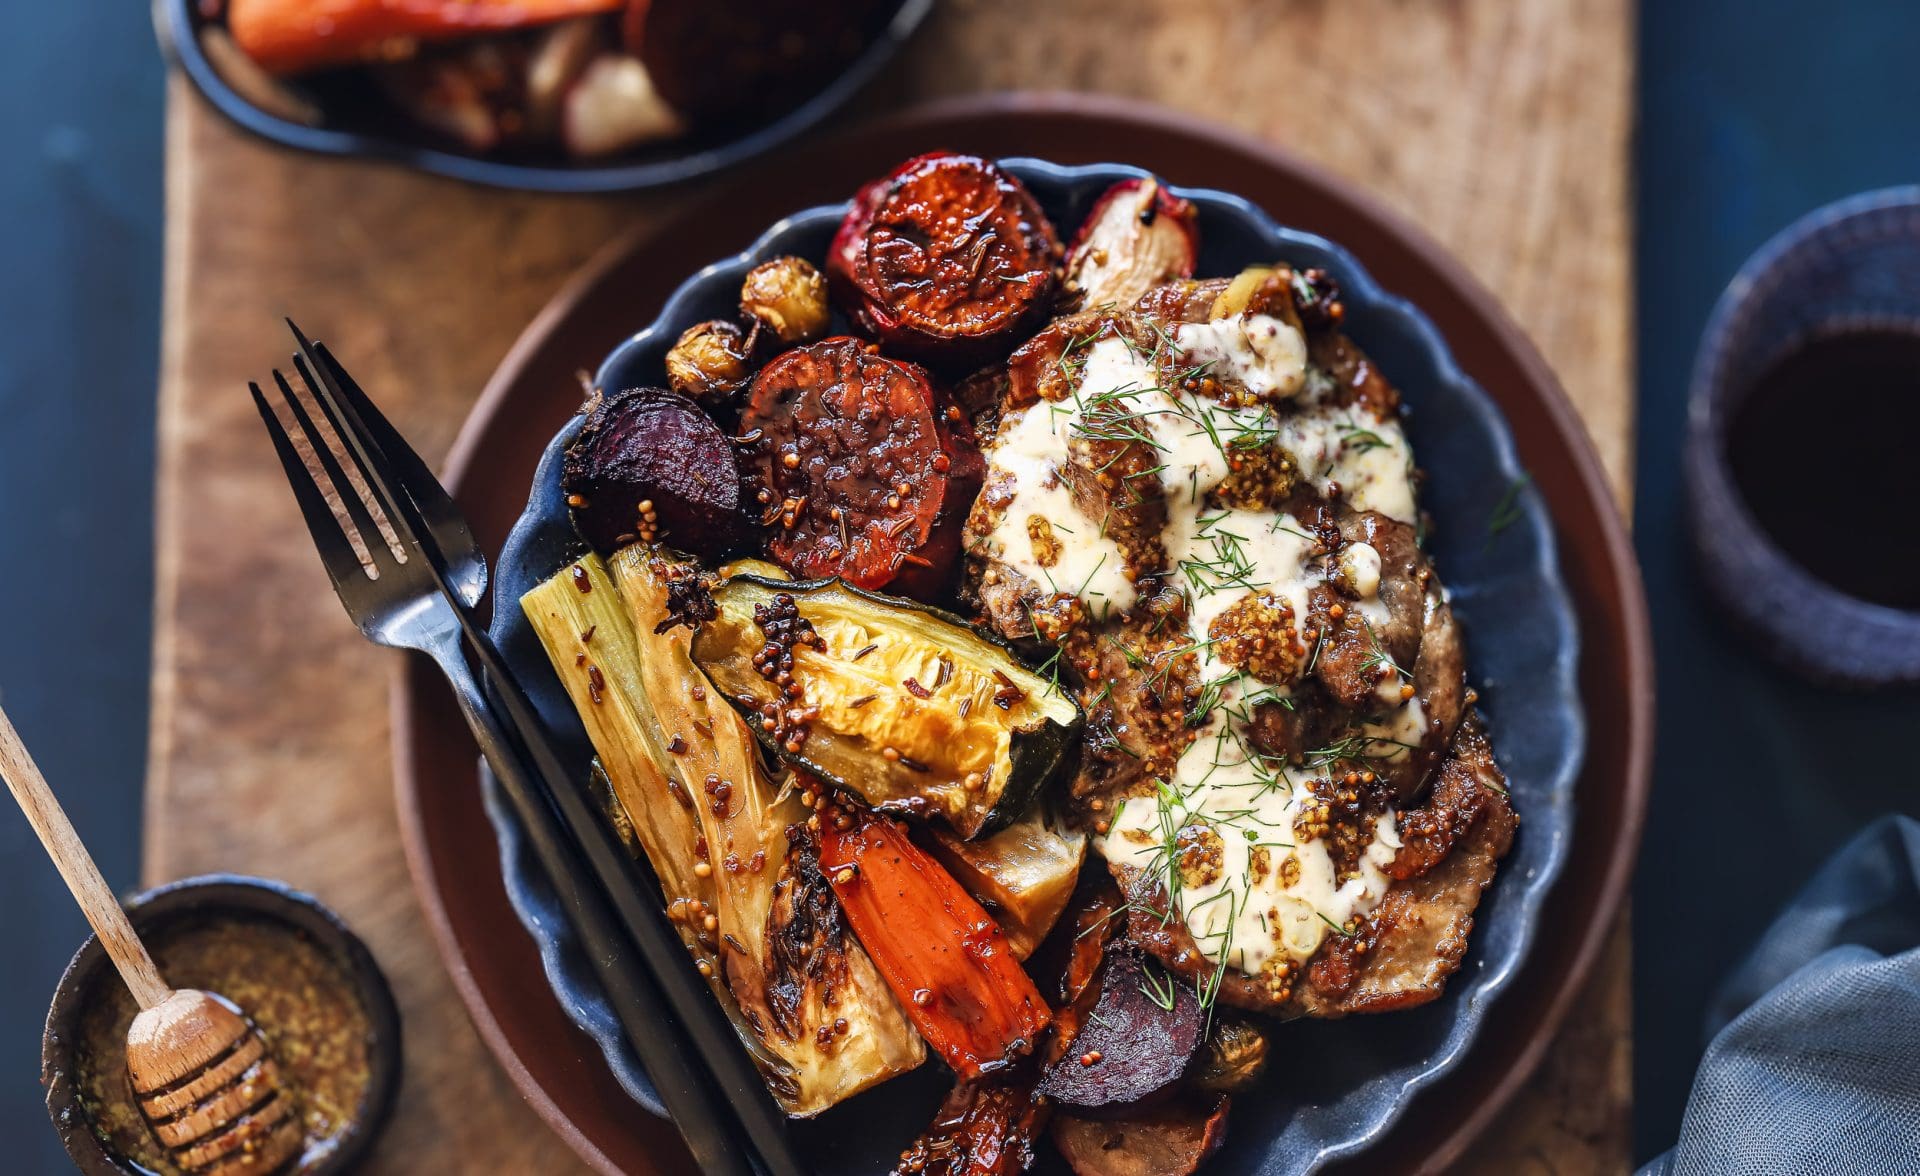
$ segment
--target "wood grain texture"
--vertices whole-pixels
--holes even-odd
[[[698,189],[646,196],[575,198],[488,192],[374,165],[295,156],[252,140],[223,122],[176,79],[170,96],[166,316],[161,402],[156,638],[145,870],[150,881],[218,868],[265,873],[317,892],[357,927],[391,977],[407,1028],[408,1071],[397,1113],[370,1169],[574,1172],[581,1166],[520,1102],[466,1021],[412,897],[393,816],[385,689],[392,656],[358,641],[325,584],[243,388],[286,359],[275,316],[297,308],[304,327],[334,344],[426,457],[437,459],[513,337],[578,263],[614,235],[698,199]],[[1282,144],[1369,187],[1455,252],[1502,300],[1564,379],[1625,502],[1632,427],[1628,187],[1633,32],[1630,0],[1049,0],[949,0],[878,87],[876,111],[928,97],[1004,88],[1097,90],[1160,101]],[[1537,1080],[1462,1165],[1468,1171],[1618,1172],[1627,1164],[1628,972],[1624,926]]]

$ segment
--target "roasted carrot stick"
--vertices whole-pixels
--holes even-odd
[[[235,41],[248,56],[268,71],[284,76],[322,67],[378,58],[413,40],[434,40],[515,29],[583,15],[618,11],[626,0],[229,0],[227,22]]]
[[[820,857],[822,869],[854,932],[921,1035],[966,1082],[1002,1068],[1034,1045],[1052,1016],[1039,992],[1010,951],[1001,930],[981,906],[935,860],[910,842],[904,829],[886,816],[844,808],[823,814]],[[839,828],[839,815],[849,818],[847,828]]]

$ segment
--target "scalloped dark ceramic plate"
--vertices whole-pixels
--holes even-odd
[[[345,94],[333,103],[321,102],[327,120],[317,127],[287,120],[252,104],[220,75],[200,44],[197,31],[208,21],[198,0],[154,0],[153,18],[162,50],[216,109],[246,130],[282,145],[321,154],[379,159],[462,180],[502,188],[579,193],[639,190],[674,184],[730,167],[777,147],[821,123],[872,81],[923,23],[935,0],[902,0],[889,23],[846,69],[815,94],[773,120],[738,131],[665,142],[605,160],[527,159],[466,154],[425,132],[409,128],[401,117],[358,93]]]
[[[1423,499],[1436,520],[1432,547],[1467,633],[1470,662],[1524,828],[1481,908],[1467,961],[1441,1000],[1413,1012],[1276,1028],[1277,1056],[1315,1059],[1311,1067],[1278,1066],[1266,1088],[1242,1097],[1218,1172],[1307,1172],[1376,1140],[1423,1087],[1457,1063],[1528,952],[1544,897],[1564,865],[1573,819],[1572,790],[1584,755],[1585,725],[1577,684],[1579,633],[1545,506],[1527,486],[1508,428],[1492,401],[1458,366],[1435,327],[1409,303],[1382,290],[1352,254],[1322,238],[1278,225],[1252,204],[1226,193],[1176,187],[1199,210],[1202,253],[1197,273],[1222,276],[1273,258],[1333,272],[1344,291],[1347,330],[1404,393],[1411,441],[1429,477]],[[558,481],[561,452],[579,427],[577,417],[549,445],[534,480],[531,502],[506,544],[497,569],[493,634],[583,778],[592,752],[567,697],[516,602],[522,593],[559,571],[579,551]],[[514,822],[490,794],[489,812],[499,832],[508,894],[540,947],[549,980],[635,1102],[658,1113],[659,1101],[635,1059]],[[704,268],[681,286],[652,325],[619,346],[602,364],[594,383],[608,389],[661,384],[664,351],[687,325],[732,313],[745,270],[775,255],[796,254],[821,262],[844,205],[803,210],[776,223],[747,251]],[[931,1065],[799,1127],[798,1135],[822,1172],[882,1172],[930,1115],[944,1082]],[[1027,159],[1002,161],[1029,186],[1057,225],[1069,234],[1108,185],[1141,172],[1118,166],[1063,167]],[[1487,521],[1499,511],[1512,520],[1490,537]]]
[[[561,290],[507,353],[448,454],[445,477],[487,550],[499,550],[527,503],[526,489],[548,441],[574,415],[582,363],[613,350],[662,309],[682,279],[716,257],[746,246],[793,208],[838,200],[907,156],[937,148],[1085,163],[1121,156],[1176,183],[1236,191],[1293,225],[1346,245],[1382,284],[1417,303],[1504,417],[1540,501],[1550,514],[1580,631],[1579,685],[1593,739],[1568,804],[1576,809],[1561,878],[1544,896],[1532,947],[1472,1044],[1364,1149],[1328,1163],[1328,1174],[1438,1173],[1459,1158],[1537,1072],[1569,1010],[1604,993],[1588,984],[1615,934],[1640,837],[1649,784],[1653,726],[1652,657],[1643,590],[1616,498],[1572,404],[1536,350],[1473,275],[1426,235],[1356,186],[1272,145],[1160,107],[1085,95],[1023,93],[977,96],[930,104],[751,166],[673,222],[614,241]],[[419,899],[457,993],[518,1093],[591,1168],[606,1174],[692,1171],[671,1127],[638,1107],[549,984],[536,943],[518,924],[503,878],[498,841],[476,786],[474,746],[441,680],[428,664],[396,661],[393,716],[397,808]],[[1236,1124],[1324,1114],[1328,1104],[1292,1111],[1248,1101],[1236,1107]],[[1488,703],[1508,726],[1523,695],[1494,682]],[[1450,521],[1463,545],[1485,537],[1485,515]],[[1302,1051],[1340,1043],[1310,1025]],[[1606,984],[1624,983],[1624,969],[1607,966]],[[859,1130],[883,1119],[878,1110],[857,1117]]]

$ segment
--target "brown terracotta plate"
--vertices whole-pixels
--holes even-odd
[[[1531,1074],[1599,953],[1627,887],[1645,809],[1652,735],[1652,654],[1637,566],[1602,471],[1575,411],[1537,353],[1481,287],[1428,239],[1352,187],[1268,146],[1150,108],[1103,99],[1007,96],[932,106],[808,150],[800,164],[775,162],[707,195],[686,223],[612,246],[573,280],[523,334],[479,400],[448,461],[447,479],[488,551],[497,551],[521,510],[539,451],[578,405],[577,373],[653,317],[674,286],[704,264],[748,245],[764,226],[790,210],[844,198],[858,183],[907,156],[936,147],[1080,163],[1120,157],[1179,183],[1230,190],[1354,251],[1382,285],[1417,304],[1442,332],[1459,362],[1497,401],[1555,521],[1564,572],[1575,593],[1582,633],[1581,687],[1592,739],[1576,795],[1580,817],[1563,880],[1548,898],[1532,958],[1462,1066],[1435,1084],[1362,1161],[1371,1170],[1436,1170],[1455,1158]],[[479,803],[472,745],[444,687],[429,669],[409,662],[394,686],[397,800],[416,885],[450,972],[482,1035],[532,1106],[596,1169],[632,1173],[691,1170],[669,1126],[638,1110],[617,1085],[591,1042],[569,1022],[547,985],[537,952],[507,904],[492,830]]]

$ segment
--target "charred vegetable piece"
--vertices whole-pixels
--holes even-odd
[[[1016,1176],[1031,1167],[1036,1160],[1033,1144],[1047,1117],[1045,1108],[1033,1099],[1030,1080],[1005,1083],[959,1083],[943,1102],[930,1126],[902,1157],[894,1176]]]
[[[273,73],[286,75],[323,67],[378,60],[394,45],[525,28],[567,18],[620,10],[625,0],[428,0],[403,4],[385,0],[335,0],[321,5],[308,0],[228,0],[227,24],[239,46],[254,60]]]
[[[1063,1114],[1053,1118],[1052,1137],[1075,1176],[1191,1176],[1224,1143],[1229,1105],[1227,1095],[1208,1099],[1184,1100],[1120,1120],[1091,1120]]]
[[[916,365],[883,357],[862,341],[842,336],[785,352],[758,373],[739,429],[744,458],[772,534],[768,547],[773,559],[803,577],[836,575],[863,588],[891,587],[906,594],[929,596],[944,592],[957,562],[962,528],[984,476],[984,464],[965,419],[939,402],[924,371]]]
[[[1020,331],[1045,317],[1052,307],[1060,248],[1055,231],[1023,183],[986,159],[960,154],[934,154],[913,159],[890,176],[882,193],[862,192],[843,224],[830,259],[852,316],[883,343],[940,361],[978,361],[1010,349]]]
[[[368,74],[388,100],[417,125],[472,152],[490,151],[518,138],[524,127],[524,82],[528,56],[524,45],[480,41],[439,47],[410,58],[369,69]]]
[[[597,556],[586,556],[522,598],[521,604],[586,728],[622,815],[662,884],[675,928],[706,973],[771,1089],[789,1114],[805,1117],[923,1062],[926,1049],[859,943],[852,936],[820,872],[813,846],[804,835],[805,807],[764,773],[756,745],[739,716],[713,696],[687,655],[688,632],[670,621],[675,590],[700,573],[647,547],[633,544],[614,557],[611,571]]]
[[[1221,1093],[1237,1093],[1253,1085],[1265,1070],[1269,1054],[1269,1040],[1265,1032],[1250,1019],[1236,1015],[1216,1013],[1201,1056],[1192,1075],[1194,1083],[1203,1089]]]
[[[701,122],[729,122],[774,113],[813,93],[844,69],[878,32],[895,8],[884,0],[738,0],[628,0],[624,28],[629,50],[641,55],[674,106]]]
[[[1008,949],[998,925],[934,859],[913,845],[903,828],[883,815],[840,808],[822,813],[820,864],[854,931],[923,1037],[964,1082],[1003,1070],[1032,1049],[1052,1017],[1046,1003]]]
[[[1008,936],[1009,947],[1019,959],[1026,960],[1046,937],[1072,897],[1088,843],[1083,833],[1057,829],[1036,806],[1025,818],[990,836],[968,842],[940,825],[929,829],[932,852],[955,877],[994,914]]]
[[[691,398],[710,413],[733,416],[753,374],[747,338],[737,325],[723,320],[714,320],[696,324],[682,333],[664,359],[668,381],[673,390]]]
[[[739,476],[730,440],[693,401],[671,390],[642,388],[604,395],[588,414],[586,423],[564,456],[562,478],[577,529],[598,550],[606,554],[634,542],[662,542],[711,559],[738,545],[746,534]]]
[[[1081,714],[1064,692],[1021,664],[1005,646],[947,613],[913,602],[863,592],[836,580],[796,583],[734,575],[713,592],[717,615],[700,626],[692,653],[713,684],[742,711],[774,752],[875,806],[943,821],[964,839],[1010,825],[1064,761],[1080,728]]]
[[[1133,1103],[1163,1095],[1178,1082],[1203,1041],[1206,1018],[1191,985],[1176,980],[1131,948],[1109,950],[1099,973],[1100,994],[1096,1006],[1064,1054],[1044,1075],[1037,1092],[1065,1105],[1094,1109]]]
[[[743,316],[764,326],[783,344],[794,345],[818,340],[827,333],[830,317],[826,280],[818,269],[802,258],[787,256],[770,260],[750,269],[743,282],[739,306]]]
[[[1169,193],[1155,177],[1123,180],[1104,193],[1078,232],[1066,258],[1066,286],[1084,308],[1129,307],[1150,290],[1170,280],[1192,277],[1198,250],[1197,212],[1190,203]]]

